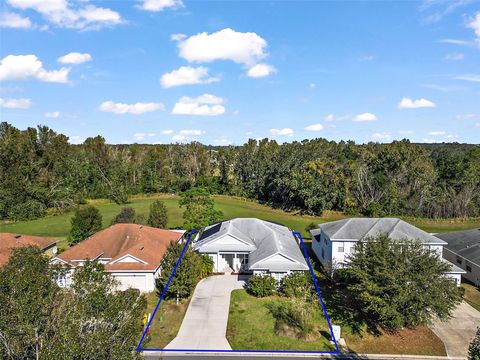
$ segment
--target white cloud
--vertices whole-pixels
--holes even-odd
[[[467,27],[473,29],[477,38],[480,40],[480,12],[477,12],[475,15],[467,25]]]
[[[353,119],[353,121],[362,122],[373,121],[377,120],[377,118],[375,114],[370,113],[366,112],[368,113],[364,113],[356,115]]]
[[[317,132],[315,131],[320,131],[324,129],[324,126],[322,124],[318,123],[317,124],[313,124],[308,126],[304,128],[304,130],[308,131]]]
[[[173,133],[173,130],[169,129],[165,130],[162,130],[161,133],[163,135],[169,135]]]
[[[242,65],[249,69],[247,75],[251,77],[264,77],[276,71],[274,67],[268,64],[258,63],[268,55],[266,51],[267,41],[254,32],[238,32],[230,28],[226,28],[210,34],[206,32],[201,33],[188,37],[183,34],[175,34],[171,36],[172,40],[177,41],[177,46],[179,49],[179,56],[190,62],[206,63],[218,60],[229,60]]]
[[[480,128],[480,123],[476,123],[475,126],[476,128]]]
[[[179,33],[175,33],[177,34],[172,34],[170,37],[171,40],[174,41],[180,41],[185,39],[186,37],[187,39],[187,35],[185,34]]]
[[[48,112],[44,113],[44,116],[48,118],[58,118],[60,116],[60,112],[58,111],[54,111],[52,112]]]
[[[465,75],[461,75],[453,77],[453,79],[457,80],[461,80],[475,82],[480,82],[480,74],[463,74]]]
[[[162,11],[168,8],[177,9],[185,6],[182,0],[143,0],[143,2],[141,6],[142,9],[148,11],[157,12]]]
[[[444,131],[430,131],[429,130],[428,135],[433,136],[442,136],[448,134]]]
[[[46,82],[67,83],[70,69],[62,67],[61,69],[48,71],[44,69],[41,61],[34,55],[9,55],[0,60],[0,80],[22,80],[35,79]]]
[[[85,140],[86,139],[80,136],[74,135],[76,136],[69,136],[69,143],[74,144],[82,144]]]
[[[0,107],[4,108],[13,109],[27,109],[31,107],[31,100],[26,98],[14,99],[6,99],[0,98]]]
[[[257,78],[261,77],[265,77],[273,73],[277,72],[276,68],[270,65],[261,63],[262,64],[257,64],[250,68],[247,72],[247,76]]]
[[[316,86],[316,83],[310,83],[309,86],[310,89],[312,89],[316,88],[317,84]]]
[[[57,61],[63,64],[79,64],[91,61],[92,58],[90,54],[86,53],[72,52],[58,58]]]
[[[334,114],[329,114],[325,116],[324,120],[328,122],[330,122],[334,120]]]
[[[376,132],[371,135],[371,138],[376,141],[391,141],[391,133],[387,132]]]
[[[32,27],[32,24],[29,18],[25,17],[23,17],[19,14],[6,12],[7,13],[1,13],[0,16],[0,28],[8,28],[23,29],[27,29]]]
[[[479,118],[480,118],[480,114],[470,113],[466,114],[459,114],[455,116],[456,119],[461,120],[473,120]]]
[[[289,128],[285,128],[281,129],[271,128],[273,129],[270,129],[271,134],[278,136],[293,136],[293,129]]]
[[[446,135],[446,132],[444,131],[432,131],[428,132],[428,135],[433,136],[442,136]]]
[[[179,133],[180,135],[191,136],[199,136],[204,134],[206,132],[202,130],[192,129],[194,130],[180,130]]]
[[[173,72],[162,74],[160,81],[162,88],[168,88],[176,86],[192,84],[206,84],[219,81],[219,77],[209,77],[208,73],[208,69],[202,66],[198,67],[183,66],[178,69],[171,71]]]
[[[121,115],[126,114],[132,114],[137,115],[158,110],[164,110],[164,105],[160,103],[152,103],[154,102],[146,103],[142,103],[140,102],[133,104],[115,103],[112,101],[104,101],[99,107],[100,110],[104,112],[110,112]]]
[[[444,60],[455,61],[463,60],[465,56],[463,53],[450,53],[446,55],[445,54]]]
[[[196,98],[192,98],[185,96],[175,103],[172,114],[179,115],[211,116],[221,115],[225,113],[225,107],[221,105],[224,101],[224,99],[210,94],[205,94]]]
[[[470,41],[463,40],[457,39],[442,39],[438,42],[445,43],[463,46],[471,46],[474,44]]]
[[[147,137],[151,137],[155,136],[155,133],[135,133],[133,136],[134,139],[138,141],[142,141]]]
[[[365,55],[367,56],[363,56],[359,58],[358,57],[358,61],[362,62],[363,61],[371,61],[375,59],[375,56],[373,55]]]
[[[221,139],[215,139],[214,142],[216,144],[226,146],[230,145],[233,143],[229,140],[224,138],[219,138]]]
[[[432,108],[436,106],[432,101],[422,98],[414,100],[413,99],[404,97],[398,104],[398,108],[403,109],[407,109],[426,108]]]
[[[241,112],[237,109],[238,110],[235,110],[231,113],[235,116],[238,116],[240,113]]]
[[[6,0],[12,7],[24,10],[34,10],[41,14],[46,20],[55,25],[61,27],[79,29],[97,29],[106,26],[110,26],[122,23],[123,21],[119,13],[108,8],[103,8],[92,5],[85,1],[81,1],[73,3],[67,0]]]
[[[267,43],[262,37],[253,32],[238,32],[229,28],[228,28],[209,34],[206,32],[200,33],[178,41],[179,55],[183,58],[190,62],[211,62],[217,60],[228,60],[251,67],[267,55],[265,51]]]
[[[185,130],[180,130],[178,133],[173,136],[172,137],[172,141],[180,142],[189,141],[196,141],[196,138],[192,138],[192,136],[200,136],[206,133],[204,132],[206,131],[195,129],[183,129]]]

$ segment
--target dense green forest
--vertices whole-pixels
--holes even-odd
[[[0,219],[20,220],[40,217],[46,214],[65,211],[89,198],[108,198],[118,203],[125,203],[131,194],[160,192],[180,193],[194,186],[202,186],[214,193],[244,196],[287,210],[293,210],[311,214],[320,214],[326,209],[373,216],[405,215],[437,218],[480,216],[480,146],[457,144],[413,144],[407,140],[395,141],[390,144],[339,142],[317,139],[281,144],[273,140],[250,140],[242,146],[211,147],[199,143],[160,145],[108,145],[102,137],[89,138],[81,145],[68,144],[68,137],[43,126],[21,130],[5,122],[0,124]]]

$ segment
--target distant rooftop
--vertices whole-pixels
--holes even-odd
[[[415,239],[427,244],[446,245],[446,242],[408,223],[398,218],[350,218],[326,223],[319,225],[319,229],[312,230],[312,235],[318,235],[320,229],[332,240],[359,240],[371,237],[375,237],[384,234],[388,235],[393,240]]]
[[[470,229],[472,230],[458,231],[438,234],[435,236],[449,243],[444,247],[447,249],[480,266],[480,229]]]

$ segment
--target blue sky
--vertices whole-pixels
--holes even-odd
[[[322,137],[332,140],[353,140],[359,143],[407,138],[417,142],[480,142],[480,1],[453,1],[438,0],[385,2],[283,1],[213,1],[147,0],[129,1],[7,0],[0,3],[0,119],[21,128],[43,124],[69,136],[73,144],[100,133],[110,143],[161,143],[197,141],[208,144],[242,144],[249,138],[272,138],[281,142]]]

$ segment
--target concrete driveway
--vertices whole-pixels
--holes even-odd
[[[476,332],[477,327],[480,326],[480,313],[475,309],[465,302],[462,302],[455,310],[451,319],[446,322],[436,321],[433,326],[432,329],[437,336],[444,342],[448,356],[451,357],[460,357],[467,358],[468,352],[468,347]]]
[[[245,281],[239,280],[238,275],[218,275],[209,277],[200,281],[195,289],[194,293],[176,338],[171,341],[165,348],[168,349],[200,349],[231,350],[231,347],[226,338],[226,333],[229,310],[231,290],[240,289],[245,285]]]

